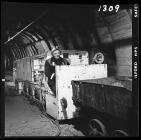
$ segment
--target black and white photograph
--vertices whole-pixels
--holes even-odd
[[[1,96],[1,100],[4,104],[1,114],[4,116],[2,123],[4,127],[4,137],[61,137],[112,137],[139,137],[139,75],[138,71],[139,63],[139,50],[138,46],[139,36],[139,4],[66,4],[23,2],[13,2],[3,1],[1,4],[1,56],[3,63],[1,63],[2,75],[1,81],[3,85],[3,90]]]

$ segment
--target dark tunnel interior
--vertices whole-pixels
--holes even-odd
[[[93,4],[60,4],[12,2],[1,2],[1,44],[4,66],[3,64],[5,76],[3,80],[4,81],[5,91],[6,120],[7,120],[6,128],[9,132],[9,125],[15,121],[13,125],[16,129],[16,121],[19,126],[23,124],[20,121],[28,118],[32,120],[30,125],[36,121],[32,115],[34,115],[33,110],[37,111],[38,116],[42,120],[45,112],[54,114],[51,117],[62,119],[60,125],[71,125],[72,123],[77,124],[78,130],[87,125],[89,119],[94,116],[106,124],[108,127],[109,134],[120,125],[134,135],[137,128],[137,124],[135,124],[137,112],[137,96],[132,94],[132,81],[133,77],[132,66],[133,62],[132,57],[133,44],[132,35],[132,25],[133,21],[131,5],[120,5],[119,11],[105,12],[99,11],[100,4],[95,5]],[[52,71],[54,70],[55,91],[52,92],[49,83],[52,79],[48,76],[51,72],[49,70],[49,65],[52,59],[47,60],[53,53],[53,48],[59,48],[62,59],[72,60],[65,64],[65,60],[63,65],[71,65],[63,69],[63,66],[55,67],[57,64],[52,65]],[[85,116],[86,122],[78,118],[74,119],[78,112],[83,114]],[[103,58],[102,62],[96,62],[97,54],[102,54]],[[46,130],[47,128],[51,132],[49,121],[46,129],[42,128],[42,132],[47,135]],[[18,120],[15,119],[16,113],[13,112],[19,112]],[[75,64],[70,62],[76,62],[75,65],[80,67],[70,67]],[[87,103],[88,106],[82,105],[82,101]],[[37,120],[36,124],[43,124]],[[113,119],[112,119],[115,114],[118,115]],[[93,106],[97,107],[94,110]],[[121,120],[124,115],[124,118],[121,122]],[[130,125],[127,123],[131,121]],[[25,116],[23,115],[25,110]],[[69,117],[71,120],[67,119]]]
[[[54,4],[18,3],[14,3],[6,2],[2,4],[2,18],[3,28],[2,41],[5,42],[10,38],[34,21],[36,22],[30,26],[13,39],[4,45],[4,53],[5,69],[12,69],[14,60],[23,58],[28,56],[32,56],[40,54],[44,51],[41,41],[44,41],[50,51],[53,46],[59,46],[59,48],[67,50],[85,50],[89,52],[90,58],[90,64],[94,52],[99,51],[103,52],[105,55],[105,63],[109,64],[110,73],[116,74],[116,72],[117,58],[115,50],[116,46],[130,47],[132,40],[131,31],[131,24],[132,20],[130,7],[120,7],[123,12],[119,18],[123,18],[126,22],[123,22],[123,27],[128,24],[126,31],[122,33],[118,33],[118,37],[116,38],[114,26],[109,22],[113,21],[109,18],[116,15],[116,13],[108,14],[104,13],[98,13],[97,10],[98,6],[94,5],[88,5],[62,4]],[[118,29],[122,32],[122,28]]]

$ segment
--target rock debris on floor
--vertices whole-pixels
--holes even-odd
[[[56,125],[50,120],[41,114],[41,113],[38,107],[35,106],[30,104],[29,103],[26,99],[25,101],[25,97],[21,96],[6,96],[5,99],[5,136],[54,136],[58,133],[58,129]],[[72,125],[62,124],[64,125],[60,125],[61,131],[60,137],[61,136],[84,136],[82,132],[75,130],[73,125]]]

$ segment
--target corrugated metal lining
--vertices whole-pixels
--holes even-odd
[[[106,43],[111,42],[118,40],[129,38],[132,38],[132,23],[131,19],[127,10],[121,10],[121,11],[114,15],[106,16],[97,14],[97,21],[98,19],[96,26],[102,43]]]
[[[26,31],[25,33],[30,39],[32,43],[35,42],[35,39],[31,33]]]
[[[100,46],[99,42],[100,43],[105,44],[110,43],[114,41],[126,38],[132,38],[132,26],[131,19],[129,13],[131,14],[131,9],[130,12],[126,10],[122,10],[117,14],[115,15],[105,16],[96,12],[95,13],[95,18],[97,19],[94,19],[95,23],[91,23],[91,27],[88,27],[88,31],[87,28],[83,29],[84,24],[79,26],[81,27],[77,30],[77,29],[79,25],[78,22],[75,27],[75,21],[66,21],[63,25],[60,23],[64,21],[64,18],[62,21],[58,21],[58,25],[57,23],[54,23],[51,27],[51,23],[54,21],[47,23],[41,23],[39,22],[21,33],[21,34],[11,41],[12,42],[9,48],[10,51],[11,49],[11,54],[14,60],[16,59],[20,59],[24,57],[28,57],[44,53],[51,50],[51,49],[57,45],[62,49],[66,49],[71,50],[71,49],[86,50],[90,49],[90,47],[94,48],[96,46]],[[7,53],[6,60],[8,60],[8,55]],[[98,35],[97,37],[95,36]],[[9,45],[8,43],[7,46]]]

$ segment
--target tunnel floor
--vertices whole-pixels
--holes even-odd
[[[87,117],[92,115],[88,114],[87,116],[80,118],[75,118],[71,120],[59,121],[60,131],[60,133],[58,133],[58,128],[49,118],[44,116],[39,108],[39,107],[34,104],[31,104],[27,98],[22,95],[18,95],[14,88],[8,88],[8,86],[4,89],[8,89],[5,92],[5,135],[6,137],[17,136],[88,136],[89,131],[88,128],[88,123],[91,118]],[[116,129],[121,127],[114,127],[113,125],[116,121],[105,117],[105,114],[104,117],[103,117],[99,114],[95,112],[94,114],[96,114],[91,119],[93,118],[97,118],[103,122],[107,128],[109,135],[110,133],[109,132]],[[132,129],[129,134],[133,135]],[[123,125],[125,124],[123,121]]]
[[[56,136],[57,132],[58,134],[58,129],[56,125],[49,119],[42,115],[39,109],[39,108],[34,105],[32,105],[28,102],[24,96],[5,96],[5,135],[6,137],[13,136]],[[61,132],[60,136],[74,136],[74,132],[77,136],[84,136],[82,132],[75,130],[72,124],[60,124]]]
[[[51,136],[56,132],[52,131],[55,130],[57,131],[51,123],[51,121],[47,120],[47,119],[40,116],[40,114],[41,114],[39,110],[36,106],[32,106],[28,104],[28,103],[23,96],[6,96],[5,101],[5,136]]]

